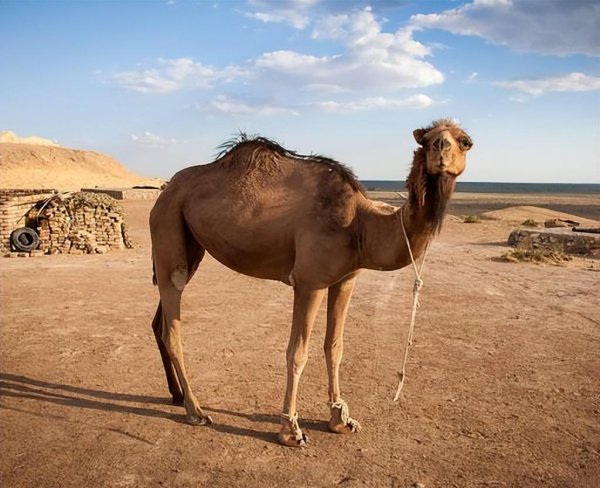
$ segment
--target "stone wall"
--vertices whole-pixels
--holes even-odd
[[[118,250],[132,247],[132,243],[128,237],[124,214],[118,202],[108,195],[80,192],[65,199],[58,197],[51,200],[39,213],[36,219],[37,223],[37,230],[40,236],[40,249],[45,253],[51,254],[58,253],[80,254],[89,253],[102,253],[112,250]]]
[[[57,193],[57,190],[47,189],[34,190],[30,189],[12,189],[10,190],[0,190],[0,251],[5,252],[10,251],[10,235],[15,229],[26,226],[27,215],[30,209],[40,201],[50,198]]]
[[[508,244],[514,247],[531,250],[540,249],[571,254],[600,258],[600,234],[577,232],[570,228],[558,228],[556,229],[521,229],[513,231],[508,238]]]

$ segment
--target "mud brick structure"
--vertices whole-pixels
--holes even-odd
[[[2,219],[2,252],[10,251],[10,233],[17,228],[26,226],[33,228],[38,232],[40,239],[39,250],[46,254],[63,253],[74,254],[99,253],[133,247],[126,230],[125,217],[121,207],[117,201],[108,195],[83,192],[61,194],[50,190],[19,190],[10,190],[8,196],[2,200],[0,196]]]
[[[0,252],[6,252],[10,251],[10,235],[15,229],[26,226],[27,215],[31,208],[36,205],[38,201],[47,199],[57,194],[57,190],[49,189],[2,189],[0,192]]]

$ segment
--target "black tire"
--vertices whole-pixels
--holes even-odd
[[[10,240],[12,246],[16,251],[25,252],[30,252],[37,249],[39,246],[39,237],[37,233],[34,229],[28,227],[24,227],[15,230],[11,233]]]

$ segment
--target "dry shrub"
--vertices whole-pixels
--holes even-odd
[[[538,223],[533,219],[530,218],[521,223],[522,226],[531,227],[538,227]]]
[[[567,254],[561,252],[549,250],[541,249],[525,250],[527,249],[514,249],[504,253],[500,256],[493,259],[494,261],[515,263],[518,262],[532,262],[538,264],[546,264],[561,265],[563,262],[572,260],[572,257]]]
[[[468,215],[464,216],[461,216],[461,222],[464,223],[480,223],[481,219],[478,216],[474,215]]]

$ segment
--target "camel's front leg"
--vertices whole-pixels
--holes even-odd
[[[345,321],[357,274],[352,274],[329,288],[327,318],[327,327],[324,347],[327,365],[329,381],[329,398],[331,413],[329,424],[330,430],[337,433],[348,433],[360,431],[361,427],[359,422],[349,417],[348,406],[341,397],[339,382],[339,368],[343,353],[343,336]]]
[[[294,290],[294,302],[292,328],[286,354],[287,366],[287,384],[281,421],[281,429],[278,438],[281,443],[288,446],[300,447],[305,445],[307,441],[306,435],[302,433],[298,423],[297,404],[297,397],[299,380],[308,358],[308,345],[312,329],[317,312],[324,295],[324,290],[306,290],[296,286]]]

